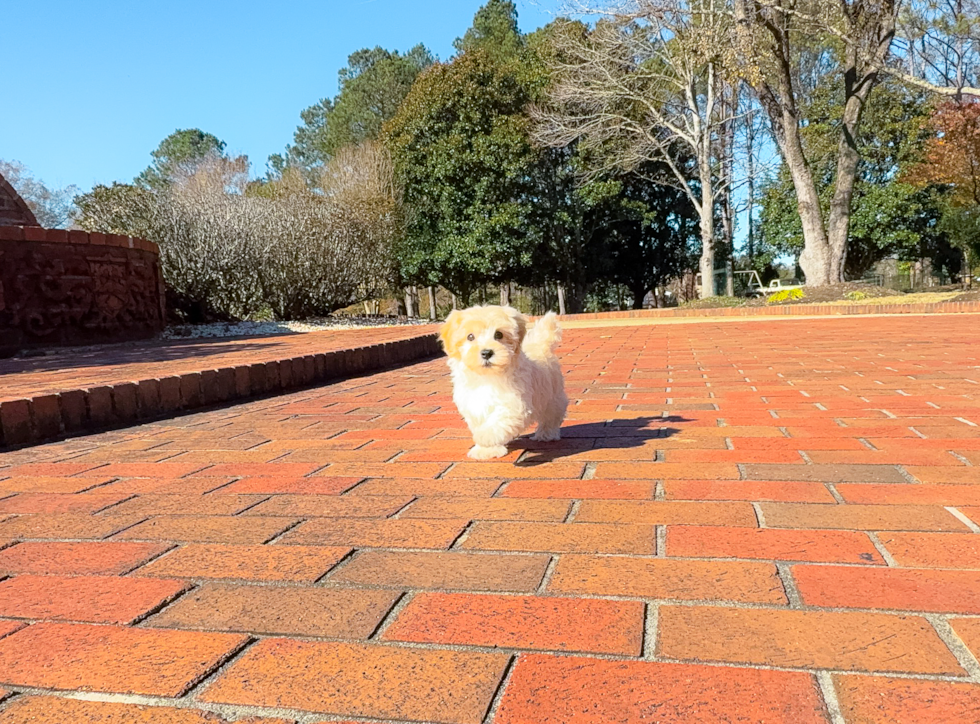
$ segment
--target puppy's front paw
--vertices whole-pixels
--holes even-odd
[[[496,446],[486,447],[475,445],[468,453],[468,457],[477,460],[488,460],[507,456],[508,450],[506,446]]]
[[[555,428],[553,429],[539,429],[532,435],[531,439],[535,441],[555,441],[560,440],[560,428]]]

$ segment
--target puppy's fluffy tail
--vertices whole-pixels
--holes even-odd
[[[550,312],[537,321],[533,327],[526,334],[522,347],[525,353],[529,358],[537,360],[548,360],[555,357],[555,351],[562,339],[562,332],[556,313]]]

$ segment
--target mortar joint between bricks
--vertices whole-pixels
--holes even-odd
[[[503,697],[506,688],[509,682],[515,667],[517,658],[517,654],[512,654],[507,663],[500,681],[494,693],[490,703],[480,724],[491,724],[495,718]]]
[[[168,597],[149,610],[141,614],[129,623],[130,626],[142,626],[150,619],[164,610],[177,601],[198,588],[198,584],[193,582],[187,581],[185,587],[176,593]]]
[[[402,591],[395,600],[390,608],[382,617],[375,628],[366,639],[377,641],[384,632],[408,605],[417,594],[417,592]]]
[[[388,519],[395,519],[400,518],[403,513],[409,508],[419,499],[418,496],[414,496],[414,497],[394,512],[387,516]]]
[[[824,483],[825,487],[834,499],[838,504],[846,504],[846,501],[837,489],[833,483]]]
[[[790,608],[797,609],[805,608],[798,588],[790,570],[790,565],[782,562],[777,562],[776,565],[778,574],[783,586]]]
[[[913,484],[921,484],[921,481],[916,478],[907,471],[904,466],[900,465],[893,466],[898,472],[905,480],[907,482]]]
[[[458,550],[469,535],[476,521],[470,520],[448,546],[448,550]]]
[[[830,717],[831,724],[846,724],[834,685],[832,675],[827,671],[819,671],[817,675],[818,684],[828,713]]]
[[[261,544],[265,545],[272,545],[290,531],[308,521],[308,518],[302,518],[292,522],[282,529],[270,537]]]
[[[560,555],[556,554],[552,554],[542,578],[535,590],[536,595],[545,594],[553,576],[555,570],[560,560]]]
[[[945,509],[965,525],[974,533],[980,533],[980,525],[977,524],[957,508],[953,506],[946,506]]]
[[[351,562],[357,556],[360,551],[357,548],[353,549],[334,564],[322,575],[313,581],[313,586],[318,586],[330,579],[329,578]]]
[[[509,480],[503,480],[490,496],[492,498],[497,498],[501,497],[503,492],[505,491],[512,481],[508,479]]]
[[[208,686],[220,676],[223,671],[244,655],[247,650],[259,640],[255,636],[248,635],[244,641],[214,663],[211,667],[195,680],[190,682],[180,693],[178,697],[196,700],[196,694],[208,688]]]
[[[569,510],[564,519],[563,522],[566,523],[572,522],[577,515],[580,509],[582,504],[582,500],[573,500],[570,505]]]
[[[948,451],[950,455],[954,457],[964,464],[965,466],[972,467],[973,463],[969,459],[958,453],[953,451]]]
[[[645,660],[656,660],[656,649],[659,626],[659,603],[647,601],[644,605],[644,623],[642,635],[641,652],[641,658]]]
[[[980,662],[963,642],[949,623],[948,617],[933,613],[927,613],[923,615],[929,622],[957,660],[960,665],[974,682],[980,683]]]
[[[270,500],[274,497],[272,494],[262,496],[257,500],[250,503],[246,506],[232,515],[232,517],[249,517],[243,515],[248,511]]]
[[[887,549],[883,542],[881,540],[877,532],[866,532],[874,546],[889,567],[898,567],[898,563]]]

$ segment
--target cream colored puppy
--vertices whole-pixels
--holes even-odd
[[[440,338],[448,355],[454,388],[453,399],[473,435],[475,445],[467,455],[480,461],[507,455],[507,444],[519,436],[532,424],[537,425],[533,440],[560,440],[560,427],[565,415],[568,402],[565,392],[562,372],[555,350],[561,340],[561,332],[556,315],[549,312],[527,332],[525,319],[516,309],[500,306],[482,306],[451,312],[440,332]]]

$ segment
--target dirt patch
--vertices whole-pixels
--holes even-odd
[[[965,292],[956,296],[949,300],[953,302],[976,302],[980,301],[980,290],[972,290],[974,291]]]

